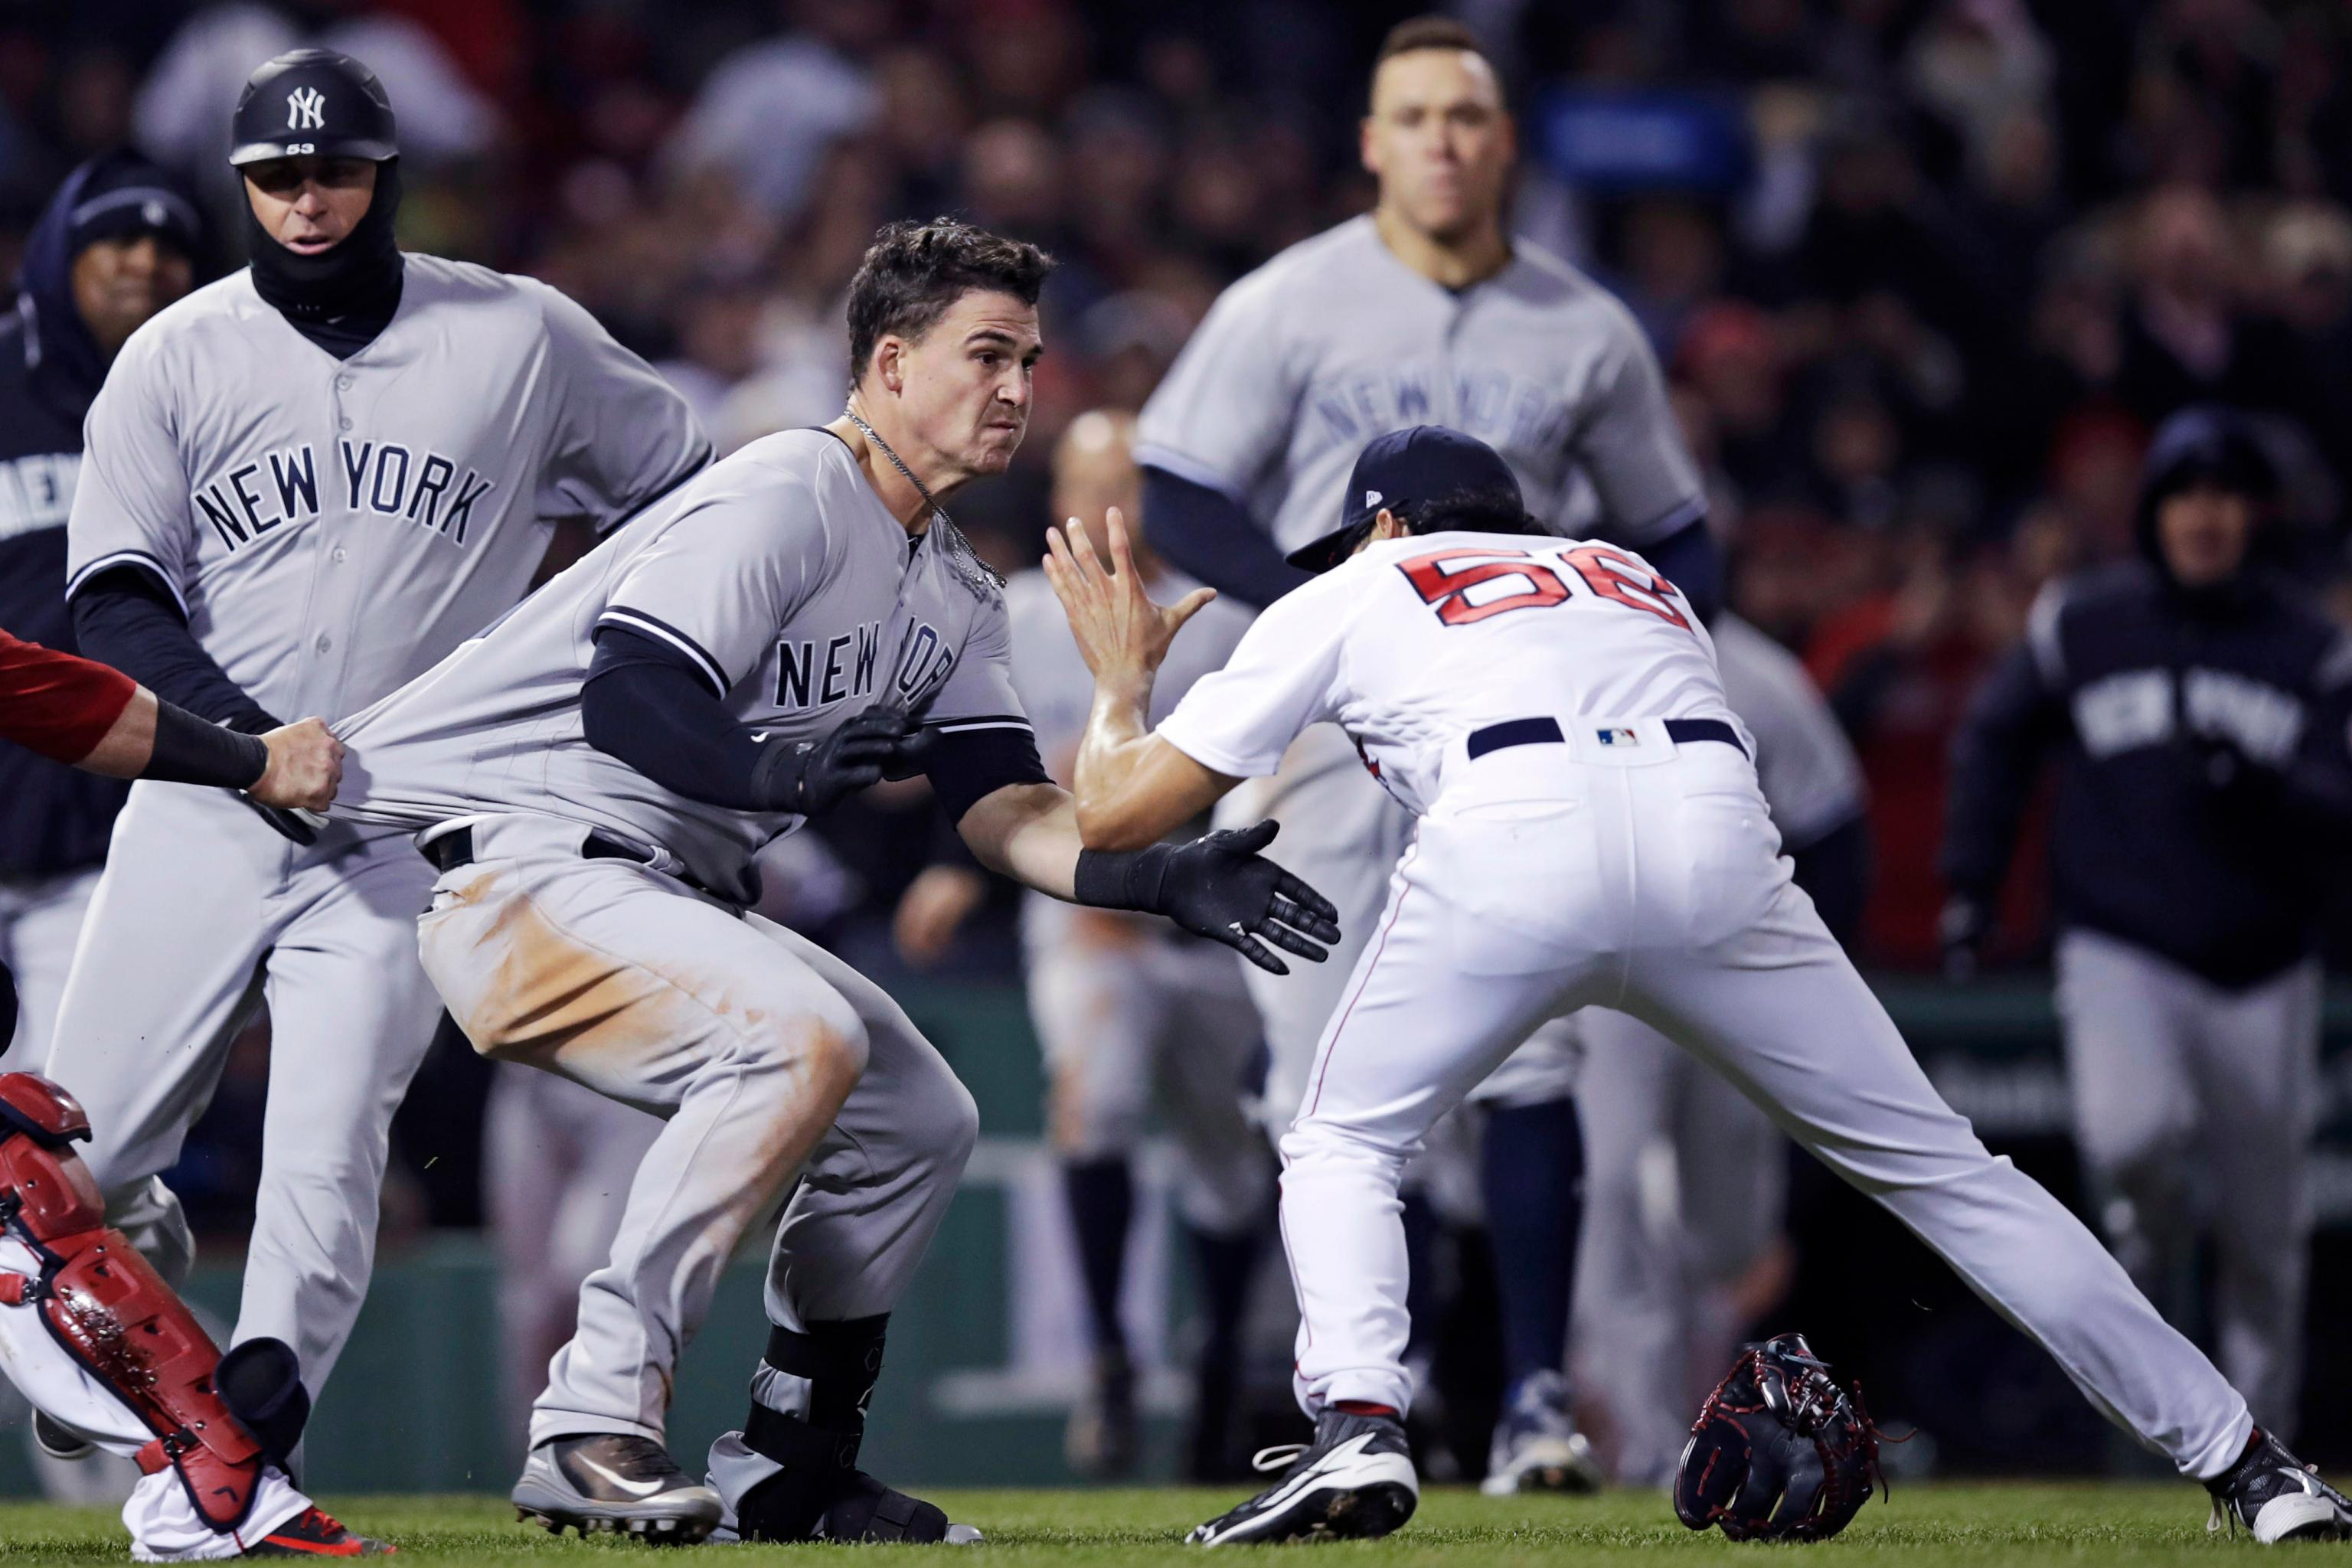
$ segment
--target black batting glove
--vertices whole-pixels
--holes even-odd
[[[1289,971],[1266,943],[1318,963],[1329,956],[1324,944],[1339,939],[1336,908],[1311,887],[1257,853],[1275,838],[1279,826],[1269,820],[1244,830],[1225,830],[1177,845],[1159,845],[1136,852],[1081,851],[1074,890],[1078,903],[1163,915],[1184,930],[1235,949],[1254,964],[1278,975]]]
[[[877,706],[852,717],[818,742],[771,742],[754,773],[754,787],[763,809],[812,816],[828,810],[847,796],[877,783],[913,745],[914,725],[907,713],[895,708]]]

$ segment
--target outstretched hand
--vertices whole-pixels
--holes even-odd
[[[1288,968],[1266,943],[1317,963],[1328,958],[1325,944],[1340,939],[1336,908],[1312,887],[1259,854],[1276,836],[1278,825],[1269,819],[1244,830],[1223,830],[1170,847],[1159,891],[1159,911],[1187,931],[1233,947],[1256,966],[1276,974],[1287,974]]]
[[[1121,509],[1110,508],[1104,521],[1110,563],[1107,571],[1082,521],[1073,516],[1063,529],[1049,529],[1044,570],[1065,611],[1083,658],[1099,685],[1147,681],[1161,663],[1178,629],[1215,597],[1213,589],[1197,588],[1171,606],[1158,605],[1145,592]]]

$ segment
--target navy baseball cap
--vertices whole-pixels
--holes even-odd
[[[1349,558],[1384,509],[1407,517],[1433,502],[1467,492],[1507,493],[1515,508],[1524,505],[1517,478],[1497,452],[1475,437],[1444,426],[1423,425],[1382,435],[1367,445],[1358,458],[1349,479],[1339,526],[1286,556],[1289,564],[1312,574],[1327,571]]]

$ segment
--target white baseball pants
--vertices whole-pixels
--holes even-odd
[[[1276,775],[1243,784],[1218,805],[1213,820],[1217,828],[1244,828],[1271,816],[1282,827],[1268,857],[1308,882],[1335,904],[1342,934],[1323,964],[1291,963],[1288,976],[1272,975],[1234,955],[1262,1022],[1270,1060],[1264,1098],[1270,1129],[1278,1133],[1300,1101],[1320,1038],[1347,992],[1347,980],[1380,920],[1391,868],[1412,835],[1412,816],[1367,774],[1351,743],[1337,725],[1313,725],[1293,744]],[[1531,1104],[1572,1095],[1580,1052],[1572,1026],[1565,1019],[1544,1026],[1518,1050],[1508,1054],[1468,1098],[1488,1104]]]
[[[1808,1150],[1903,1220],[1986,1300],[2044,1347],[2095,1405],[2192,1477],[2213,1476],[2237,1458],[2252,1429],[2245,1403],[2195,1346],[2165,1323],[2086,1228],[2036,1184],[1986,1151],[1965,1120],[1946,1106],[1790,874],[1751,766],[1737,748],[1709,740],[1675,746],[1652,721],[1576,720],[1567,744],[1511,747],[1466,764],[1398,867],[1381,922],[1319,1047],[1299,1117],[1283,1141],[1282,1227],[1302,1309],[1296,1384],[1310,1413],[1337,1399],[1407,1406],[1405,1251],[1396,1194],[1399,1173],[1432,1124],[1463,1098],[1541,1017],[1592,1004],[1633,1013],[1724,1076]],[[1605,749],[1589,739],[1598,725],[1634,726],[1645,743]]]
[[[438,1004],[414,955],[414,924],[433,877],[404,835],[331,823],[308,848],[279,837],[229,791],[143,782],[131,788],[75,954],[45,1071],[83,1102],[94,1131],[81,1153],[106,1198],[109,1216],[176,1287],[192,1261],[192,1244],[177,1201],[156,1177],[177,1162],[186,1132],[210,1102],[233,1038],[266,1000],[272,1027],[261,1180],[233,1343],[266,1334],[293,1345],[313,1396],[328,1380],[364,1298],[372,1268],[391,1120],[432,1040]]]
[[[542,817],[478,819],[472,830],[478,859],[442,875],[416,930],[424,965],[460,1027],[483,1054],[551,1070],[665,1120],[632,1181],[609,1261],[583,1283],[574,1336],[557,1354],[531,1418],[530,1443],[602,1431],[662,1437],[676,1361],[702,1322],[720,1273],[748,1226],[799,1176],[776,1233],[765,1293],[770,1321],[785,1328],[888,1312],[927,1249],[977,1137],[977,1107],[950,1068],[882,990],[838,959],[770,921],[739,912],[631,860],[581,858],[584,828]]]

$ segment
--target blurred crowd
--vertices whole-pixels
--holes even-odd
[[[2278,547],[2305,580],[2333,592],[2344,574],[2338,501],[2352,447],[2352,11],[2308,0],[1604,0],[1571,6],[1470,0],[1454,6],[1507,66],[1524,146],[1514,225],[1617,289],[1654,338],[1732,554],[1731,604],[1804,658],[1860,749],[1871,787],[1878,877],[1862,942],[1870,962],[1932,961],[1947,745],[1968,694],[2051,574],[2127,550],[2137,465],[2152,426],[2183,404],[2218,398],[2258,412],[2289,481]],[[1080,411],[1139,405],[1221,287],[1272,254],[1369,205],[1354,142],[1365,67],[1383,29],[1418,5],[1286,0],[1173,0],[1144,8],[1040,0],[78,0],[0,5],[0,266],[64,171],[99,148],[131,142],[179,172],[215,214],[228,212],[227,109],[252,62],[305,40],[346,49],[376,68],[398,107],[410,247],[538,274],[572,294],[686,390],[723,447],[838,413],[845,377],[841,293],[878,222],[950,210],[1045,244],[1066,262],[1048,289],[1035,419],[1014,476],[958,501],[958,518],[1000,567],[1033,560],[1046,521],[1045,457]],[[852,811],[782,879],[802,923],[880,963],[892,907],[930,847],[919,793]],[[2040,936],[2031,866],[2016,878],[2006,947],[2028,954]],[[957,963],[1009,976],[1003,922],[982,922]]]

